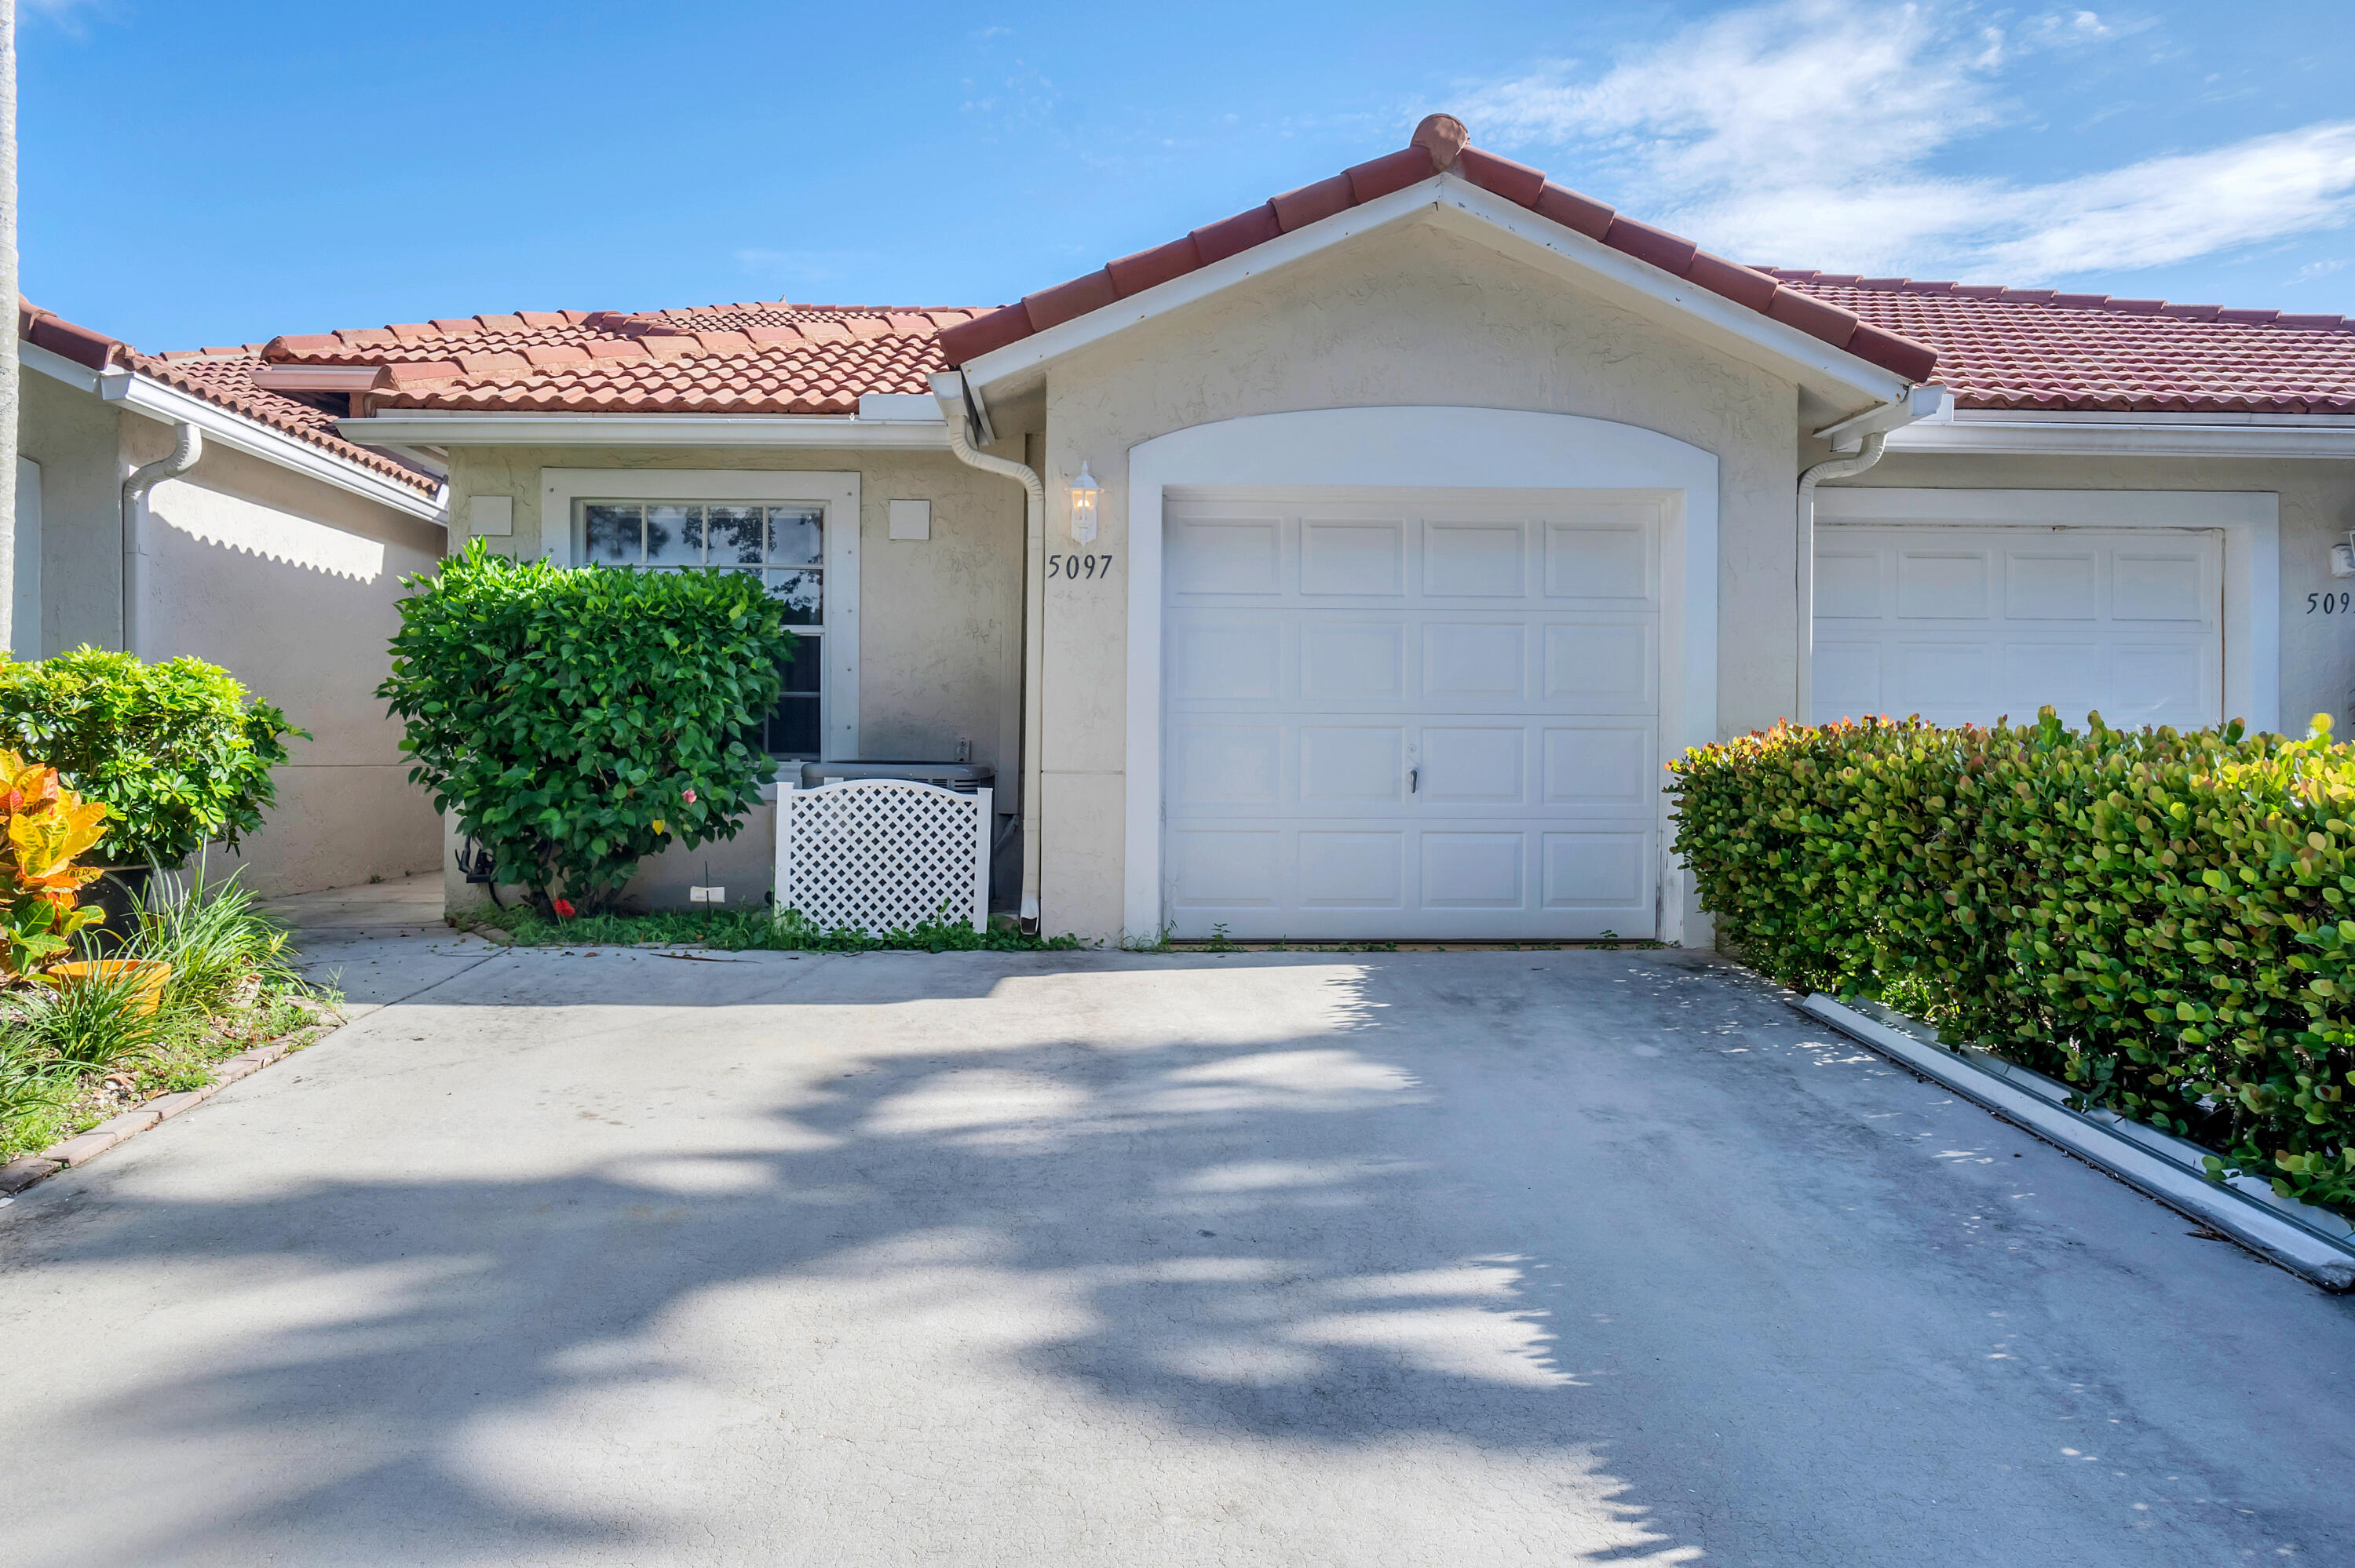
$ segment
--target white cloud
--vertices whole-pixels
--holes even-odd
[[[1939,173],[1937,156],[1971,137],[2025,117],[2002,90],[2006,66],[2035,51],[2096,47],[2133,30],[2089,11],[2064,11],[1999,25],[1965,8],[1839,0],[1781,0],[1700,23],[1590,79],[1562,65],[1481,90],[1465,111],[1476,136],[1488,145],[1561,147],[1610,172],[1631,209],[1745,260],[1868,272],[1966,272],[2023,285],[2078,273],[2168,264],[2249,243],[2339,227],[2355,217],[2355,121],[2320,123],[2193,154],[2152,158],[2098,174],[2039,184]]]

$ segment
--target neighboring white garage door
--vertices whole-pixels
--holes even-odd
[[[1321,491],[1169,491],[1165,498],[1164,900],[1179,937],[1326,938],[1497,938],[1652,935],[1661,776],[1657,756],[1660,503],[1580,493]]]
[[[2192,727],[2221,723],[2223,702],[2223,565],[2222,535],[2214,530],[2010,526],[1860,526],[1819,524],[1817,531],[1812,709],[1816,722],[1870,715],[1918,715],[1937,724],[2030,722],[2047,703],[2075,727],[2094,710],[2115,728],[2156,725]]]

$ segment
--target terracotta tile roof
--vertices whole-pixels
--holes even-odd
[[[2299,315],[2087,294],[1773,269],[1779,281],[1937,350],[1936,379],[1954,391],[1962,408],[2185,413],[2355,414],[2355,325],[2341,316]]]
[[[254,384],[252,375],[264,365],[262,344],[227,345],[148,355],[121,341],[62,319],[19,298],[19,336],[95,370],[125,369],[173,387],[279,433],[292,437],[432,495],[440,491],[441,477],[400,461],[395,455],[345,440],[336,429],[337,415]]]
[[[1418,126],[1409,147],[1288,193],[1161,246],[1112,262],[1099,270],[1042,291],[941,334],[943,350],[951,365],[958,365],[1327,217],[1450,170],[1496,196],[1911,380],[1927,380],[1936,351],[1862,318],[1856,311],[1782,283],[1778,279],[1702,251],[1694,242],[1615,214],[1611,207],[1549,182],[1541,172],[1469,145],[1464,125],[1448,115],[1432,115]]]
[[[491,411],[580,411],[849,415],[867,393],[924,393],[931,374],[947,366],[938,346],[941,329],[964,323],[975,313],[962,308],[813,305],[777,302],[736,303],[647,313],[522,313],[405,328],[275,339],[266,349],[273,359],[291,364],[383,364],[370,408]]]
[[[1556,222],[1901,375],[1951,386],[1967,408],[2355,413],[2355,327],[2334,318],[1739,266],[1547,181],[1542,174],[1466,144],[1460,123],[1433,115],[1408,147],[999,309],[751,302],[645,312],[523,311],[299,336],[218,351],[181,371],[235,383],[254,363],[381,367],[367,404],[373,409],[852,415],[862,393],[923,393],[929,375],[1429,176],[1442,167]],[[318,427],[331,418],[280,398]]]

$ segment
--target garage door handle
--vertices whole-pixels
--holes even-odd
[[[1410,768],[1410,793],[1416,792],[1419,788],[1419,768]]]

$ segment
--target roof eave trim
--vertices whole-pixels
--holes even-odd
[[[1556,260],[1564,271],[1596,277],[1646,300],[1678,310],[1767,353],[1812,386],[1860,407],[1900,401],[1912,383],[1896,374],[1518,206],[1455,175],[1443,174],[1322,219],[967,361],[962,367],[975,390],[986,393],[1114,335],[1373,230],[1433,208],[1476,220],[1459,227],[1476,239],[1505,235]]]
[[[2166,417],[2130,413],[2092,418],[2081,412],[2064,419],[1977,415],[1967,419],[1923,421],[1890,432],[1885,448],[1891,454],[2023,455],[2110,455],[2355,459],[2355,420],[2346,428],[2318,427],[2309,423],[2201,422],[2197,416]]]
[[[417,488],[143,375],[119,368],[101,373],[23,339],[18,340],[20,365],[164,423],[191,423],[214,441],[414,516],[447,526],[447,488],[430,495]]]
[[[1558,260],[1568,270],[1599,277],[1643,299],[1678,311],[1773,357],[1812,388],[1861,406],[1902,402],[1915,382],[1817,337],[1537,214],[1458,177],[1443,175],[1439,206],[1479,222],[1456,225],[1458,232],[1484,240],[1483,228],[1510,236]]]
[[[347,439],[371,445],[461,446],[679,447],[940,450],[949,449],[943,422],[859,418],[848,416],[757,415],[643,415],[588,412],[386,409],[369,418],[342,419],[337,427]]]

